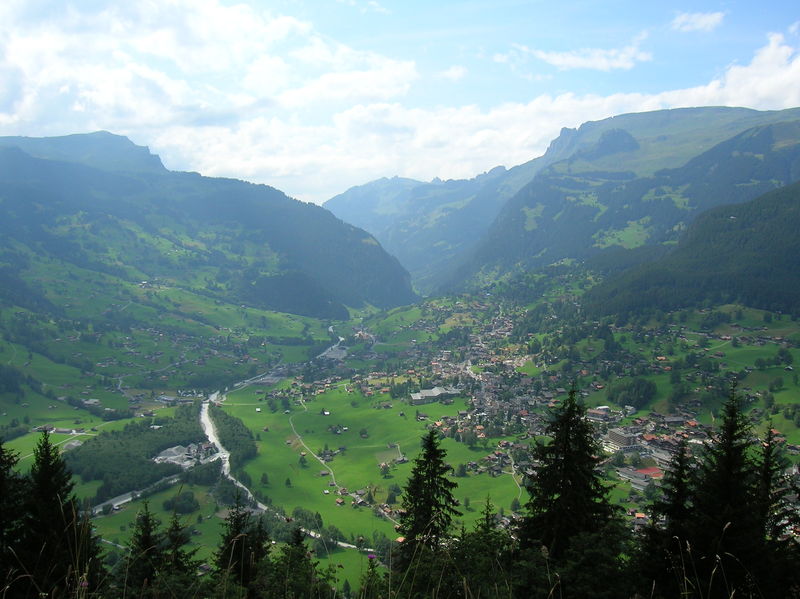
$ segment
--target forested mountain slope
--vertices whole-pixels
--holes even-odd
[[[615,183],[638,177],[648,177],[663,169],[677,168],[719,143],[755,126],[799,119],[800,109],[761,111],[741,108],[703,107],[627,114],[585,123],[576,129],[564,128],[542,156],[507,170],[500,166],[472,179],[423,182],[397,177],[385,178],[352,188],[326,202],[325,206],[342,219],[368,231],[408,269],[417,288],[426,293],[471,276],[476,272],[503,272],[525,257],[525,250],[519,247],[515,253],[503,248],[490,249],[496,243],[515,242],[526,234],[504,223],[496,226],[501,232],[491,233],[495,218],[518,221],[526,232],[538,221],[536,203],[526,206],[525,198],[532,190],[553,183],[536,177],[544,170],[543,176],[553,168],[577,179],[571,185],[579,189],[590,180],[594,186],[604,181]],[[498,252],[503,256],[509,253],[510,264],[491,255]],[[562,230],[555,237],[563,238]]]
[[[454,258],[472,250],[507,200],[539,171],[538,159],[509,170],[499,167],[469,180],[435,180],[427,183],[403,178],[385,178],[352,188],[326,202],[325,207],[344,220],[371,232],[391,254],[395,256],[411,274],[415,286],[423,292],[429,292],[439,284],[441,277],[451,269]]]
[[[703,213],[687,230],[677,248],[661,259],[641,266],[611,279],[587,292],[586,301],[591,310],[604,313],[672,310],[702,304],[738,303],[759,308],[796,314],[800,313],[800,218],[800,183],[796,183],[742,204],[721,206]]]
[[[270,187],[235,180],[203,177],[194,173],[171,172],[163,168],[158,158],[122,137],[101,133],[50,139],[0,138],[0,255],[4,277],[34,291],[28,267],[32,262],[51,261],[59,263],[65,277],[72,267],[102,272],[128,281],[159,280],[213,297],[280,311],[329,318],[347,318],[345,306],[372,304],[384,308],[414,301],[407,272],[368,233],[342,222],[320,206],[299,202]],[[46,293],[19,293],[5,284],[2,293],[23,296],[28,304],[45,301]]]
[[[800,120],[753,127],[723,141],[677,168],[662,169],[650,175],[640,176],[632,170],[619,170],[638,163],[634,155],[642,145],[629,131],[618,129],[605,131],[593,148],[581,150],[568,160],[561,161],[544,170],[507,203],[473,255],[463,262],[454,284],[469,280],[487,280],[516,268],[535,268],[569,258],[583,259],[611,247],[635,248],[647,245],[674,243],[697,214],[711,207],[750,200],[768,191],[800,179]],[[614,161],[618,170],[589,171],[584,168],[587,155],[600,163]]]

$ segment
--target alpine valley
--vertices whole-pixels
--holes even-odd
[[[561,131],[543,155],[511,168],[499,166],[468,180],[384,178],[351,188],[319,206],[294,200],[272,187],[169,170],[149,150],[108,132],[42,138],[0,137],[0,597],[102,597],[800,597],[800,381],[796,372],[800,345],[800,108],[777,111],[709,107],[626,114]]]

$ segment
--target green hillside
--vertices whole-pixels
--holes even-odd
[[[353,188],[327,201],[325,206],[343,220],[369,231],[411,274],[415,288],[426,294],[449,286],[448,281],[461,281],[484,268],[484,280],[535,253],[523,248],[507,249],[506,244],[518,244],[537,223],[543,222],[539,200],[527,201],[532,191],[555,186],[554,194],[540,203],[559,202],[588,189],[588,195],[578,203],[592,205],[594,188],[608,182],[612,186],[630,179],[651,176],[664,169],[678,168],[721,142],[755,126],[799,119],[800,110],[762,111],[741,108],[705,107],[627,114],[585,123],[576,129],[564,128],[542,156],[507,170],[500,166],[472,179],[423,182],[398,177],[381,179]],[[648,237],[647,222],[624,223],[600,234],[599,247],[617,244],[628,247],[642,244]],[[564,230],[558,229],[546,243],[566,241]],[[553,182],[547,174],[572,180]],[[523,232],[509,224],[509,220],[523,225]]]
[[[640,266],[588,291],[587,302],[595,311],[614,312],[668,310],[703,304],[738,303],[759,308],[795,314],[800,313],[800,241],[797,236],[800,225],[800,183],[796,183],[743,204],[717,207],[703,214],[690,226],[677,248],[662,259]]]
[[[127,140],[107,133],[33,142],[29,139],[9,138],[0,139],[0,210],[3,234],[2,251],[9,274],[26,281],[27,265],[55,259],[63,271],[80,268],[132,282],[157,280],[211,297],[269,309],[328,318],[347,318],[346,306],[393,306],[414,301],[406,272],[370,235],[340,221],[320,207],[295,201],[273,188],[234,180],[206,178],[193,173],[175,173],[158,168],[159,160]],[[45,156],[63,157],[74,147],[75,163],[32,156],[19,148]],[[24,293],[29,303],[38,294]]]
[[[365,229],[374,235],[381,243],[411,273],[414,286],[424,293],[430,292],[453,267],[454,260],[472,249],[501,209],[503,203],[531,179],[540,166],[533,161],[510,170],[498,167],[471,180],[437,180],[427,183],[402,178],[382,179],[353,188],[327,201],[324,205],[345,221]]]
[[[651,175],[641,176],[626,168],[637,163],[628,161],[630,155],[641,151],[642,143],[627,130],[606,130],[594,146],[578,151],[571,160],[560,161],[542,172],[507,203],[473,255],[464,261],[455,280],[488,280],[497,274],[520,268],[540,267],[568,258],[584,259],[614,248],[632,249],[647,245],[674,244],[688,224],[702,211],[714,206],[750,200],[765,192],[800,179],[800,121],[758,126],[744,131],[689,160],[682,167],[660,170]],[[619,170],[587,171],[581,163],[588,158],[600,163],[612,156]]]

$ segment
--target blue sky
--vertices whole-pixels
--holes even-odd
[[[683,106],[722,105],[777,109],[800,105],[800,6],[789,1],[660,3],[624,1],[492,1],[288,0],[231,2],[226,0],[104,1],[5,0],[0,6],[0,135],[56,135],[102,129],[125,135],[161,155],[167,167],[270,184],[301,200],[321,202],[351,186],[384,176],[398,175],[422,179],[471,177],[500,164],[512,166],[541,155],[560,129],[622,113]]]

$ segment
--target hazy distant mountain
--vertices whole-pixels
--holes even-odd
[[[17,147],[32,156],[45,159],[82,164],[103,170],[144,173],[149,172],[162,173],[166,170],[158,156],[151,154],[147,147],[138,146],[128,139],[105,131],[101,131],[88,134],[78,134],[56,137],[0,137],[0,146]]]
[[[701,304],[706,301],[715,304],[735,302],[764,309],[800,314],[800,238],[797,233],[800,229],[800,183],[796,183],[742,204],[721,206],[701,214],[688,229],[677,247],[665,257],[612,278],[589,292],[585,301],[592,311],[605,314],[632,311],[672,310]]]
[[[233,180],[167,171],[155,155],[124,138],[105,133],[44,139],[0,137],[0,262],[3,277],[35,290],[43,263],[58,264],[63,276],[82,268],[131,281],[158,279],[168,284],[231,301],[287,312],[331,318],[347,317],[345,305],[390,307],[415,301],[408,274],[370,234],[342,222],[320,206],[299,202],[270,187]],[[45,293],[31,294],[27,301],[53,301]]]
[[[490,229],[471,254],[461,257],[461,267],[449,283],[456,286],[466,281],[486,281],[519,268],[535,268],[567,258],[585,258],[610,247],[633,248],[649,244],[673,243],[698,213],[715,205],[745,201],[800,178],[797,161],[800,150],[800,109],[772,112],[719,108],[699,108],[626,115],[584,125],[576,131],[564,130],[548,151],[553,162],[506,202]]]
[[[527,206],[525,198],[533,190],[553,183],[544,180],[550,172],[573,177],[574,181],[552,197],[550,203],[564,201],[584,184],[592,186],[651,175],[663,169],[680,167],[692,158],[740,132],[757,125],[800,118],[800,109],[766,112],[736,108],[714,107],[670,110],[622,115],[581,125],[578,129],[563,129],[543,156],[509,170],[499,167],[470,180],[433,181],[428,183],[402,178],[382,179],[353,188],[329,200],[324,205],[341,218],[370,232],[408,269],[417,288],[426,293],[484,272],[485,280],[527,261],[526,228],[543,221],[536,217],[537,205]],[[556,228],[552,236],[545,235],[542,241],[563,243],[565,232]],[[513,251],[506,246],[515,244],[520,247]],[[543,227],[532,235],[540,236]]]
[[[506,200],[515,194],[545,163],[538,159],[509,170],[499,167],[469,180],[436,180],[426,183],[404,178],[381,179],[350,189],[323,204],[340,218],[372,233],[391,254],[395,255],[412,276],[415,286],[425,293],[439,285],[444,275],[451,270],[454,259],[473,249],[478,240],[486,231]]]

